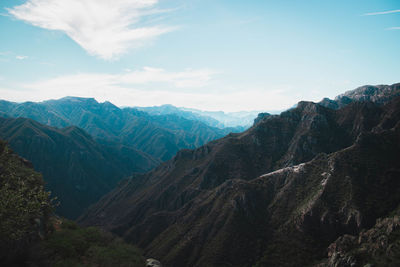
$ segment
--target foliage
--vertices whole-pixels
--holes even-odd
[[[49,265],[54,266],[124,266],[129,267],[144,266],[145,261],[141,254],[140,250],[133,246],[126,243],[121,239],[114,236],[95,227],[82,228],[71,221],[63,220],[53,233],[41,243],[41,249],[36,250],[42,254],[41,258],[45,260]]]
[[[0,141],[0,265],[4,266],[33,264],[39,266],[144,266],[144,261],[139,250],[108,233],[102,231],[94,227],[82,228],[72,221],[50,218],[53,204],[49,193],[44,190],[44,183],[41,175],[33,170],[30,163],[14,154],[4,142]]]
[[[0,141],[0,249],[1,247],[0,259],[9,258],[18,255],[23,249],[23,247],[27,245],[44,234],[48,217],[52,210],[52,206],[50,198],[50,193],[45,191],[43,181],[41,175],[33,170],[29,165],[30,163],[20,158],[13,153],[3,141]]]

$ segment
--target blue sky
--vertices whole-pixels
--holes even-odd
[[[0,98],[15,101],[39,101],[71,95],[95,98],[100,101],[108,100],[120,106],[148,106],[166,104],[209,110],[237,111],[242,110],[276,110],[288,108],[300,100],[318,101],[324,97],[333,97],[345,91],[367,84],[389,84],[400,82],[400,0],[358,1],[346,0],[325,1],[213,0],[37,0],[0,0]]]

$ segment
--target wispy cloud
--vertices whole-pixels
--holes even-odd
[[[382,15],[396,13],[400,13],[400,9],[398,10],[392,10],[388,11],[376,12],[366,13],[362,15],[366,16]]]
[[[189,69],[184,71],[178,72],[169,72],[159,68],[145,67],[139,71],[133,71],[126,74],[117,76],[115,80],[121,83],[130,84],[138,84],[161,83],[169,83],[178,88],[193,88],[202,87],[206,85],[207,83],[216,72],[207,69],[203,70],[195,70]]]
[[[186,88],[199,88],[205,86],[215,73],[217,72],[205,69],[203,70],[192,70],[190,69],[178,72],[173,72],[158,68],[145,67],[139,70],[126,72],[121,74],[113,74],[97,73],[91,74],[85,73],[81,74],[60,76],[55,78],[28,84],[23,87],[36,89],[45,88],[58,88],[58,90],[64,93],[71,91],[78,92],[84,88],[89,88],[90,90],[94,90],[98,87],[105,87],[109,88],[114,87],[126,87],[128,88],[134,86],[159,86],[160,84],[164,87],[177,88],[175,89]]]
[[[400,27],[390,27],[388,28],[386,29],[388,30],[400,30]]]
[[[28,58],[28,56],[19,55],[18,54],[15,58],[19,60],[24,60]]]
[[[129,48],[141,46],[148,40],[176,29],[176,27],[164,26],[160,24],[156,25],[149,23],[152,17],[171,11],[172,10],[162,10],[155,8],[159,0],[115,0],[111,1],[107,0],[28,0],[26,3],[7,10],[8,12],[16,18],[24,21],[38,27],[51,30],[59,30],[66,34],[83,48],[91,54],[107,60],[114,59],[126,52]]]
[[[210,70],[185,70],[177,72],[168,71],[163,69],[146,67],[135,71],[122,71],[118,74],[94,73],[90,74],[86,73],[66,76],[61,76],[51,79],[34,82],[27,82],[21,85],[14,85],[14,88],[0,88],[0,96],[5,99],[18,102],[27,101],[42,101],[48,99],[57,99],[68,95],[84,97],[94,97],[99,101],[109,101],[120,106],[149,106],[167,104],[201,109],[230,111],[274,109],[278,110],[290,107],[299,100],[299,96],[284,89],[268,88],[247,85],[246,88],[222,87],[214,84],[217,72]]]
[[[11,53],[7,51],[0,51],[0,62],[9,62],[9,56]]]

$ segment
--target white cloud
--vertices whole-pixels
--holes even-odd
[[[389,10],[391,11],[375,12],[362,14],[365,16],[381,15],[396,13],[400,13],[400,10]]]
[[[167,104],[209,110],[237,111],[242,110],[278,110],[290,107],[299,100],[300,96],[289,92],[290,90],[284,89],[253,87],[249,86],[245,88],[224,87],[212,85],[215,72],[208,70],[186,70],[178,72],[172,72],[161,69],[147,67],[140,70],[128,72],[121,72],[121,74],[82,74],[62,76],[47,80],[27,83],[12,89],[0,89],[0,95],[5,99],[18,102],[27,101],[42,101],[48,99],[56,99],[66,96],[94,97],[99,101],[109,101],[120,106],[149,106]]]
[[[390,27],[388,28],[386,29],[388,30],[400,30],[400,27]]]
[[[98,56],[106,60],[113,59],[126,52],[129,48],[143,45],[145,41],[176,29],[176,27],[170,27],[159,25],[144,26],[141,22],[147,18],[164,12],[168,12],[170,10],[161,10],[154,8],[159,0],[49,0],[29,0],[24,4],[7,10],[16,18],[45,29],[62,31],[92,55]]]
[[[28,56],[18,55],[17,54],[16,59],[20,60],[24,60],[28,58]]]
[[[78,91],[84,87],[89,88],[106,87],[120,87],[124,86],[128,87],[135,86],[157,86],[168,87],[169,89],[178,88],[197,88],[205,86],[215,73],[217,72],[209,70],[192,70],[190,69],[179,72],[171,72],[158,68],[144,67],[143,69],[120,74],[79,74],[62,76],[47,80],[29,84],[24,87],[37,89],[44,88],[57,88],[61,91],[66,92],[77,89]]]
[[[166,83],[170,83],[179,88],[188,88],[201,87],[207,84],[213,74],[216,74],[216,72],[208,70],[191,70],[191,69],[180,72],[168,72],[162,69],[148,67],[144,67],[143,70],[137,71],[133,71],[123,75],[118,75],[115,79],[121,83],[132,84]]]

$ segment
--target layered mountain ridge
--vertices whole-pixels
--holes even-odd
[[[47,189],[53,191],[61,203],[57,210],[58,214],[71,218],[75,218],[81,214],[84,209],[97,200],[103,195],[115,187],[119,180],[135,172],[146,172],[161,163],[147,154],[123,145],[109,146],[97,143],[90,135],[78,127],[70,126],[60,129],[43,125],[33,120],[24,118],[8,119],[0,118],[0,138],[7,140],[12,149],[25,158],[32,162],[36,170],[43,174]]]
[[[186,118],[178,114],[152,115],[134,108],[119,108],[110,102],[98,103],[94,98],[66,97],[58,100],[52,100],[36,103],[32,102],[18,103],[9,102],[4,100],[0,101],[0,116],[5,117],[23,117],[32,119],[46,125],[61,128],[69,126],[78,126],[90,134],[100,142],[105,143],[119,143],[139,150],[151,155],[155,158],[164,161],[169,159],[175,155],[178,150],[185,148],[194,148],[221,137],[233,131],[238,131],[238,129],[229,128],[221,129],[209,126],[200,120],[195,120]]]
[[[0,115],[8,119],[0,118],[0,137],[8,141],[13,149],[22,156],[32,161],[36,170],[43,173],[47,189],[55,192],[60,201],[60,205],[57,209],[57,214],[71,218],[76,218],[90,205],[114,187],[120,179],[134,173],[147,171],[158,165],[161,161],[169,159],[181,148],[193,148],[201,145],[210,140],[223,136],[233,129],[220,129],[208,126],[200,121],[190,120],[176,114],[160,115],[153,116],[133,108],[120,109],[109,102],[99,103],[93,98],[66,97],[58,100],[51,100],[38,103],[31,102],[17,103],[5,101],[0,101]]]
[[[176,107],[169,104],[164,105],[149,107],[134,107],[139,110],[144,111],[152,115],[158,115],[175,114],[183,117],[187,119],[200,121],[210,126],[215,127],[222,128],[232,128],[232,131],[235,132],[243,131],[250,127],[253,123],[254,119],[260,111],[244,111],[234,112],[212,111],[204,111],[190,108]]]
[[[134,176],[123,182],[95,205],[80,219],[82,223],[98,225],[114,232],[143,248],[148,255],[161,259],[168,266],[251,266],[257,263],[261,266],[304,266],[316,264],[325,258],[327,246],[344,234],[357,235],[362,229],[373,227],[377,218],[388,216],[400,203],[398,188],[400,173],[397,160],[400,155],[400,99],[393,96],[381,102],[374,98],[375,103],[355,100],[341,109],[326,108],[323,103],[301,102],[295,108],[277,115],[261,117],[249,130],[239,134],[231,134],[221,139],[213,141],[195,150],[182,150],[172,159],[149,173]],[[393,92],[398,92],[398,85],[392,85]]]

